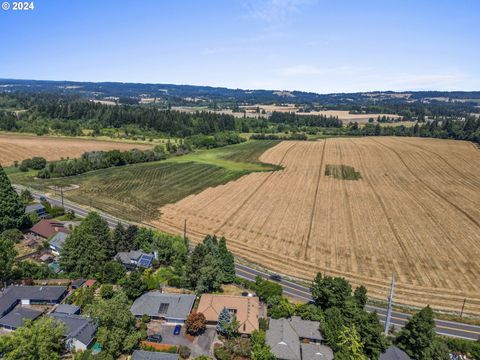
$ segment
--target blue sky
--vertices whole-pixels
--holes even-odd
[[[254,89],[260,88],[313,91],[322,93],[381,90],[480,90],[480,1],[454,0],[356,0],[203,0],[34,0],[35,11],[0,10],[0,78],[192,84]]]

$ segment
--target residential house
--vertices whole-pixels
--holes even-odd
[[[52,251],[55,255],[59,255],[65,241],[69,235],[68,233],[62,232],[58,232],[51,238],[49,242],[49,246]]]
[[[133,250],[128,252],[120,252],[115,255],[115,260],[121,262],[127,270],[134,270],[138,267],[149,268],[153,265],[152,264],[154,258],[154,254],[149,254],[139,251],[135,251]]]
[[[77,305],[63,304],[59,304],[54,310],[55,313],[59,313],[69,315],[78,315],[80,312],[80,307],[76,306]]]
[[[196,296],[191,294],[177,294],[163,293],[159,291],[151,291],[143,295],[135,300],[131,308],[131,312],[137,317],[140,317],[146,315],[153,319],[162,319],[169,323],[184,323],[190,313],[196,298]]]
[[[67,288],[62,286],[10,286],[0,293],[0,327],[10,330],[14,330],[23,325],[24,321],[29,320],[33,320],[40,316],[42,312],[22,307],[26,305],[37,304],[54,304],[58,303],[64,298],[67,293]]]
[[[78,315],[74,315],[55,312],[48,315],[50,317],[64,324],[65,328],[65,332],[64,332],[66,348],[69,350],[86,350],[93,343],[97,329],[97,325],[89,318]]]
[[[67,233],[68,235],[69,231],[68,228],[65,227],[63,223],[55,220],[42,219],[31,228],[30,231],[35,234],[43,238],[47,239],[51,238],[59,232]]]
[[[45,207],[42,204],[38,203],[34,203],[36,204],[27,205],[25,208],[25,213],[27,214],[36,213],[40,218],[44,218],[48,215],[47,214]]]
[[[319,330],[320,323],[315,321],[307,321],[297,317],[293,317],[290,319],[270,319],[269,328],[266,333],[266,342],[271,348],[272,353],[279,359],[284,360],[333,360],[333,351],[328,347],[321,344],[323,337]]]
[[[402,350],[395,346],[389,346],[385,352],[381,354],[379,360],[411,360],[411,358]]]
[[[67,293],[67,287],[63,286],[13,286],[13,285],[6,288],[0,295],[0,317],[2,317],[14,309],[17,304],[25,305],[36,304],[58,304],[64,298]]]
[[[239,331],[240,333],[249,335],[254,331],[259,329],[259,315],[260,303],[258,297],[248,297],[224,295],[202,294],[197,311],[204,314],[208,324],[215,325],[218,321],[219,315],[225,307],[230,313],[236,317],[240,324]]]
[[[12,310],[0,319],[0,327],[1,327],[7,330],[15,330],[20,327],[24,325],[25,321],[30,320],[32,321],[39,317],[43,312],[36,310],[22,307],[19,305]]]
[[[131,356],[131,360],[179,360],[179,356],[180,355],[176,354],[161,352],[153,352],[141,350],[135,350]]]

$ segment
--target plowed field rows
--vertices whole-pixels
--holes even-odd
[[[259,160],[284,166],[284,170],[266,173],[252,173],[237,180],[202,192],[161,208],[161,217],[151,224],[169,232],[181,233],[186,218],[191,238],[196,241],[209,232],[226,236],[230,248],[239,256],[279,272],[310,280],[317,271],[346,277],[354,284],[368,286],[371,297],[386,298],[391,274],[395,274],[397,286],[395,300],[400,303],[422,306],[428,303],[440,309],[459,311],[466,296],[466,312],[480,314],[480,152],[468,142],[428,139],[378,137],[374,138],[332,139],[315,142],[284,142],[266,151]],[[342,180],[324,175],[326,164],[353,166],[362,175],[360,180]]]

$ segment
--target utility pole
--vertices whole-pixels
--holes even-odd
[[[385,326],[384,331],[385,335],[388,335],[389,328],[390,324],[392,307],[393,298],[394,290],[394,273],[392,273],[392,279],[390,293],[389,300],[386,317]]]
[[[461,311],[460,317],[463,317],[464,310],[466,302],[467,299],[465,297],[464,299]]]
[[[63,188],[64,187],[60,186],[61,196],[61,202],[63,210],[65,210],[64,205],[64,201]]]
[[[186,243],[187,239],[187,219],[185,219],[184,222],[184,240]]]

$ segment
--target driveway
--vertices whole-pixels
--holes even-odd
[[[153,333],[162,335],[162,343],[164,344],[179,345],[177,346],[184,345],[191,349],[191,357],[197,357],[201,355],[213,356],[212,344],[216,337],[216,332],[215,328],[207,328],[203,334],[197,337],[186,336],[184,326],[182,326],[182,332],[178,335],[173,335],[175,325],[163,324],[158,323],[154,324],[150,323],[148,327],[149,329],[148,333],[151,334]]]

